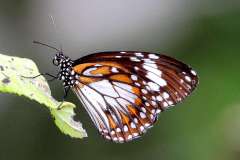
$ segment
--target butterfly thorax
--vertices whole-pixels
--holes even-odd
[[[76,82],[79,77],[79,76],[73,69],[73,63],[74,63],[70,58],[66,56],[61,53],[59,53],[54,57],[53,64],[57,65],[60,69],[58,75],[58,79],[63,81],[64,88],[65,87],[72,87],[74,86]]]

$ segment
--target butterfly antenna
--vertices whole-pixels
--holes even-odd
[[[61,43],[60,46],[60,51],[63,52],[62,45]]]
[[[46,46],[55,50],[59,52],[60,52],[62,51],[54,47],[44,43],[37,41],[33,41],[34,44],[39,44],[45,46]]]
[[[51,21],[54,28],[55,35],[56,35],[57,37],[58,33],[57,25],[56,25],[54,17],[50,14],[49,17]],[[62,53],[62,44],[60,41],[60,50]]]

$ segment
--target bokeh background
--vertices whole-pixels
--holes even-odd
[[[80,112],[79,118],[88,132],[89,137],[82,140],[71,138],[61,133],[54,124],[47,109],[43,106],[26,98],[9,95],[1,94],[0,99],[0,160],[34,160],[72,159],[76,160],[91,159],[105,160],[110,159],[121,160],[125,159],[138,160],[177,160],[240,160],[240,154],[240,66],[239,62],[240,56],[240,0],[234,0],[168,0],[114,0],[68,0],[0,0],[0,52],[11,55],[30,58],[35,61],[42,72],[57,73],[56,68],[50,63],[54,52],[50,49],[32,44],[32,40],[39,40],[57,47],[62,43],[65,54],[75,59],[93,52],[111,50],[132,50],[162,52],[172,56],[189,64],[198,72],[200,79],[200,84],[197,90],[185,102],[170,110],[161,114],[155,126],[140,139],[126,144],[115,144],[104,140],[99,136],[90,119],[75,95],[71,93],[68,100],[78,105]],[[54,97],[60,99],[63,94],[60,81],[50,84]],[[55,19],[55,27],[49,17],[51,14]]]

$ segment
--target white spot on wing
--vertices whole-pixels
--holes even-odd
[[[156,110],[154,108],[153,110],[152,108],[151,113],[154,114]]]
[[[140,134],[137,133],[133,133],[133,136],[136,137]]]
[[[151,90],[156,91],[160,91],[160,86],[153,82],[148,82],[148,86],[149,86]]]
[[[173,105],[173,102],[172,101],[168,101],[169,106],[170,105]]]
[[[146,113],[146,109],[143,107],[141,107],[141,110],[145,113]]]
[[[192,70],[191,69],[191,73],[195,76],[197,75],[196,71]]]
[[[130,60],[136,62],[140,62],[141,60],[136,57],[130,57]]]
[[[154,63],[149,63],[145,64],[156,69],[158,68],[156,64]]]
[[[128,132],[128,128],[125,124],[123,130],[125,131],[123,132]]]
[[[150,59],[144,58],[146,59],[143,59],[145,63],[154,63],[156,62]]]
[[[143,68],[150,72],[152,72],[159,76],[163,75],[162,74],[162,73],[159,69],[148,66],[150,65],[143,64]]]
[[[137,125],[138,123],[138,119],[136,118],[134,118],[134,121]]]
[[[141,89],[141,90],[143,94],[147,94],[148,93],[147,90],[143,89]]]
[[[134,68],[135,70],[139,70],[139,69],[136,65]]]
[[[185,76],[185,79],[189,82],[191,82],[191,78],[189,76]]]
[[[164,107],[167,107],[168,105],[167,101],[166,103],[165,101],[163,104]]]
[[[128,135],[127,139],[130,140],[132,139],[132,135]]]
[[[128,91],[130,92],[134,92],[132,90],[132,86],[130,86],[130,85],[118,82],[113,82],[113,84]]]
[[[159,102],[160,100],[160,103],[163,99],[160,95],[156,97]]]
[[[153,98],[151,99],[155,101],[156,99],[156,97],[155,96],[150,97]]]
[[[141,86],[139,83],[135,82],[134,84],[139,87]]]
[[[167,85],[167,82],[163,79],[155,74],[151,72],[148,72],[146,76],[148,78],[153,81],[157,84],[161,86],[162,87]]]
[[[111,71],[114,73],[118,73],[118,71],[116,67],[112,67]]]
[[[156,109],[156,112],[157,114],[161,112],[161,110],[160,109]]]
[[[143,120],[144,119],[146,118],[146,114],[142,112],[140,112],[140,116]]]
[[[112,130],[110,134],[113,135],[115,135],[115,131]]]
[[[184,80],[182,79],[181,78],[180,83],[184,83]]]
[[[136,126],[132,121],[130,125],[131,125],[131,128],[136,128]]]
[[[155,106],[158,104],[154,101],[151,101],[151,103],[154,107]]]
[[[150,114],[150,117],[153,121],[154,117],[153,114]]]
[[[142,126],[140,126],[140,131],[143,132],[144,131],[144,127]]]
[[[166,99],[170,98],[169,97],[169,94],[166,92],[163,93],[163,98]]]
[[[149,58],[154,59],[159,59],[159,56],[158,56],[154,54],[149,54]]]
[[[133,103],[135,103],[135,99],[137,99],[137,96],[136,95],[132,93],[122,89],[119,87],[115,86],[114,88],[115,88],[120,96],[125,99]]]
[[[90,86],[99,92],[104,95],[107,95],[111,97],[118,97],[118,95],[115,90],[114,90],[112,85],[111,84],[108,80],[101,80],[103,81],[99,81],[91,83],[88,85]]]
[[[149,127],[151,125],[149,123],[145,123],[144,125],[145,127]]]
[[[139,57],[144,57],[144,55],[142,53],[138,52],[134,54]]]
[[[136,81],[138,79],[136,75],[131,75],[131,79],[134,81]]]
[[[116,128],[116,132],[121,132],[121,129],[120,128]]]
[[[145,86],[145,88],[149,91],[152,89],[148,86]]]
[[[103,66],[100,64],[96,64],[93,66],[98,67]]]
[[[118,140],[119,138],[119,142],[123,142],[124,141],[123,137],[119,137]]]
[[[95,75],[91,74],[91,71],[93,71],[97,69],[97,67],[93,67],[91,68],[90,68],[84,71],[83,74],[83,75],[90,76],[102,76],[102,74],[93,74]]]

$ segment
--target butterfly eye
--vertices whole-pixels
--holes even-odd
[[[59,60],[56,58],[53,59],[53,64],[57,66],[59,65]]]

